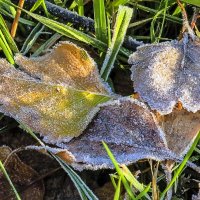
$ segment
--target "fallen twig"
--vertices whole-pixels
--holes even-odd
[[[17,29],[19,20],[21,13],[21,8],[23,8],[24,2],[24,0],[19,0],[18,7],[20,8],[18,8],[13,22],[11,30],[11,34],[12,38],[14,38],[16,34]]]

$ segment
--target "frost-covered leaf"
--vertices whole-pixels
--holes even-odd
[[[187,35],[185,35],[184,39],[180,41],[165,42],[157,44],[141,45],[143,46],[138,47],[137,52],[133,53],[129,59],[129,63],[133,65],[131,69],[132,73],[132,80],[134,81],[134,85],[135,91],[139,93],[142,99],[154,110],[156,110],[162,114],[167,114],[171,113],[176,103],[180,101],[185,109],[192,112],[197,112],[200,108],[200,43],[199,38],[195,38],[192,42],[191,38],[188,42],[187,40]]]
[[[5,167],[7,172],[15,187],[20,195],[22,199],[41,200],[43,199],[44,193],[44,188],[43,181],[41,180],[36,180],[39,178],[39,174],[34,170],[30,167],[22,162],[17,155],[12,153],[12,151],[9,147],[5,146],[1,146],[3,147],[0,147],[0,160],[5,163]],[[5,200],[7,199],[12,200],[16,199],[15,195],[12,190],[7,180],[4,176],[0,171],[0,198],[1,200]],[[32,182],[37,181],[34,183]]]
[[[175,110],[171,113],[167,115],[163,116],[161,116],[157,118],[162,129],[165,133],[168,148],[172,151],[178,155],[182,155],[186,154],[190,146],[196,137],[200,128],[200,112],[196,112],[196,113],[189,112],[183,109],[184,110]]]
[[[51,53],[41,57],[32,59],[29,59],[19,55],[16,58],[16,62],[20,65],[20,69],[16,69],[1,58],[0,63],[0,104],[2,104],[0,111],[29,126],[33,131],[38,132],[49,142],[56,143],[60,141],[67,141],[81,134],[98,110],[98,105],[109,100],[111,97],[109,90],[102,81],[98,73],[97,68],[94,62],[87,53],[87,52],[73,44],[65,42],[57,46]]]
[[[61,42],[49,53],[43,56],[39,57],[31,58],[27,58],[19,54],[15,57],[16,64],[18,64],[21,69],[31,76],[40,80],[47,83],[58,84],[69,87],[70,85],[74,89],[103,94],[109,94],[110,92],[109,90],[102,81],[99,75],[96,63],[92,59],[85,50],[71,43],[67,42]]]
[[[174,160],[178,159],[178,156],[176,156],[166,147],[166,143],[163,132],[158,126],[154,116],[145,105],[135,100],[128,98],[121,98],[121,99],[109,102],[102,105],[100,110],[88,128],[78,137],[66,143],[58,144],[61,148],[65,149],[73,155],[75,160],[72,166],[78,169],[84,169],[113,168],[112,164],[102,144],[103,140],[109,147],[117,159],[118,162],[128,164],[135,162],[141,159],[151,158],[157,160],[173,159]]]

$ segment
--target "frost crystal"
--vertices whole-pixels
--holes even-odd
[[[138,47],[137,52],[133,53],[129,59],[129,63],[133,65],[131,69],[132,73],[132,80],[134,81],[134,85],[135,91],[139,93],[142,99],[154,110],[156,110],[162,114],[167,114],[171,113],[173,109],[175,104],[180,101],[185,109],[192,112],[197,112],[200,108],[200,43],[199,38],[195,38],[194,42],[190,40],[186,43],[184,41],[186,40],[160,43],[159,44],[145,45]]]

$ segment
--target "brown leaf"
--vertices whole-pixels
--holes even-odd
[[[5,167],[8,174],[15,187],[23,200],[43,200],[44,192],[44,187],[43,182],[42,180],[36,181],[39,177],[39,176],[36,171],[35,171],[30,167],[22,162],[16,154],[11,154],[12,152],[10,148],[6,146],[2,146],[1,148],[0,146],[0,160],[5,163]],[[6,199],[12,200],[16,199],[15,195],[12,190],[7,180],[4,175],[0,172],[0,199],[3,200],[8,200]]]
[[[189,112],[185,110],[174,110],[173,112],[167,115],[158,117],[159,123],[161,127],[165,133],[168,148],[178,155],[182,155],[186,154],[190,146],[196,137],[198,132],[200,129],[200,112],[195,113]]]
[[[83,133],[83,134],[67,143],[60,144],[60,147],[67,150],[73,154],[75,162],[71,165],[80,170],[83,169],[113,168],[112,164],[105,150],[102,145],[102,141],[106,142],[119,163],[129,164],[137,161],[141,159],[145,159],[149,158],[157,160],[173,159],[174,160],[179,159],[166,146],[166,142],[162,131],[157,124],[153,114],[148,109],[145,105],[135,100],[128,98],[123,98],[118,100],[109,102],[104,105],[102,105],[100,110],[93,121]]]
[[[138,47],[137,52],[133,53],[129,59],[129,63],[133,65],[131,69],[132,73],[132,80],[134,81],[134,85],[135,91],[139,93],[142,99],[147,102],[151,109],[156,110],[162,114],[167,114],[171,113],[176,103],[180,101],[185,109],[192,112],[197,112],[200,108],[200,61],[200,45],[199,38],[197,38],[193,41],[189,40],[186,44],[187,35],[182,41],[165,42],[157,44],[141,45],[143,46]]]

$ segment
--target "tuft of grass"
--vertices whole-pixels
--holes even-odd
[[[12,50],[17,52],[18,50],[16,45],[9,32],[6,24],[2,16],[0,14],[0,47],[3,51],[8,61],[12,64],[16,63],[14,61],[14,56]]]
[[[192,145],[190,148],[190,149],[185,156],[183,160],[180,164],[180,165],[176,170],[174,175],[172,179],[163,192],[161,193],[160,198],[161,200],[164,199],[165,196],[167,192],[173,185],[178,178],[179,176],[180,178],[180,176],[183,171],[183,170],[191,156],[195,149],[197,145],[200,140],[200,132],[199,132]]]
[[[115,168],[118,174],[119,175],[122,182],[127,193],[131,199],[136,200],[136,198],[133,192],[131,187],[130,186],[130,185],[125,177],[123,172],[120,168],[119,165],[116,160],[114,156],[108,147],[106,143],[103,142],[103,145],[107,153]],[[118,191],[117,193],[119,193]]]
[[[102,66],[100,73],[102,77],[105,81],[107,81],[110,73],[116,60],[117,55],[124,40],[128,26],[130,22],[133,13],[132,9],[124,6],[120,6],[118,10],[117,19],[116,17],[115,27],[113,31],[113,35],[111,43],[111,45],[108,50]]]
[[[130,198],[134,200],[137,199],[144,199],[148,200],[152,199],[148,193],[152,193],[152,195],[156,195],[153,193],[157,192],[157,188],[155,192],[155,187],[158,188],[157,182],[159,181],[159,178],[153,177],[153,179],[152,186],[150,182],[147,186],[145,186],[138,181],[124,164],[120,166],[109,148],[106,143],[103,142],[103,145],[117,172],[118,176],[111,176],[111,180],[115,189],[115,200],[121,199],[120,198],[120,190],[119,186],[121,183],[119,182],[122,182],[127,194]],[[195,150],[197,145],[200,140],[200,132],[199,132],[190,149],[179,166],[174,167],[175,172],[173,177],[169,183],[163,191],[164,192],[160,192],[159,197],[160,195],[159,199],[162,200],[164,199],[168,191],[170,190],[177,180],[181,175],[186,165],[192,154]],[[135,190],[139,192],[140,193],[136,196],[135,191],[134,193]],[[117,178],[118,182],[116,185],[115,179]]]

